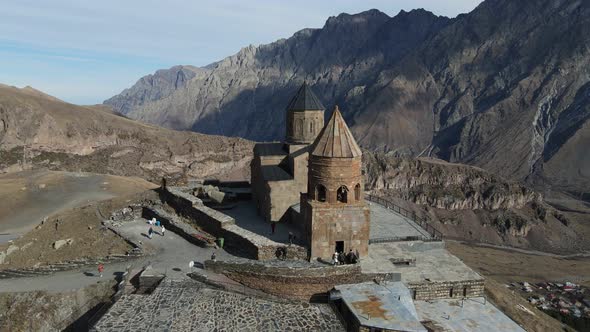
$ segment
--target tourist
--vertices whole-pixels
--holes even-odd
[[[163,224],[161,227],[161,236],[164,236],[165,232],[165,228]]]
[[[58,229],[60,223],[60,220],[58,219],[56,219],[55,224],[55,230],[57,233]]]
[[[290,231],[289,230],[288,236],[289,244],[291,245],[293,244],[294,236],[292,232]]]
[[[278,247],[275,252],[275,255],[277,259],[281,259],[282,255],[282,248],[280,247]]]
[[[98,267],[99,277],[103,278],[101,277],[103,277],[104,265],[101,263],[99,263]]]
[[[214,263],[216,260],[216,255],[214,251],[211,256],[211,259]]]
[[[153,233],[154,232],[151,226],[148,231],[148,238],[151,239],[152,239]]]
[[[354,254],[352,249],[351,248],[346,256],[346,263],[348,264],[352,264],[353,262],[353,258]]]
[[[338,254],[339,253],[335,252],[332,258],[332,265],[337,265],[338,263]]]
[[[271,223],[271,235],[274,235],[275,233],[276,223],[272,222]]]
[[[351,249],[352,255],[351,263],[353,264],[357,264],[358,260],[358,250],[352,251]]]
[[[338,259],[340,263],[340,265],[344,265],[345,263],[345,257],[343,251],[341,251],[338,255]]]

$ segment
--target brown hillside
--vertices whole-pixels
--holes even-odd
[[[157,182],[164,176],[171,178],[223,176],[246,178],[252,146],[251,142],[241,139],[174,131],[140,123],[112,113],[103,107],[91,106],[79,106],[63,102],[31,88],[21,89],[0,85],[0,173],[31,168],[45,167],[50,169],[139,176]]]

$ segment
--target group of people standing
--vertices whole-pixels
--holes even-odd
[[[152,225],[160,226],[160,222],[159,220],[155,220],[155,218],[153,219],[148,221],[149,224]],[[153,228],[150,225],[150,229],[148,231],[148,237],[151,239],[155,232]],[[164,236],[164,232],[166,232],[166,227],[165,229],[163,224],[162,223],[161,228],[160,235]]]
[[[339,252],[335,252],[332,257],[332,265],[334,265],[355,264],[359,262],[359,254],[358,250],[349,249],[351,250],[346,254],[344,254],[344,251]]]

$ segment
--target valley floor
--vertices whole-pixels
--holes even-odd
[[[536,282],[551,281],[563,282],[568,281],[586,285],[590,285],[590,257],[578,257],[564,258],[550,254],[537,253],[537,254],[520,252],[484,246],[478,246],[451,241],[447,241],[446,244],[449,251],[458,257],[469,266],[487,277],[491,277],[501,283],[508,283],[520,281]]]

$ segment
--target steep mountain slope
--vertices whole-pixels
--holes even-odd
[[[387,197],[397,204],[426,218],[448,238],[478,243],[483,243],[562,253],[577,253],[590,250],[590,245],[586,239],[590,234],[590,226],[587,221],[590,216],[590,207],[581,207],[575,211],[562,211],[547,203],[542,195],[518,183],[503,179],[477,167],[459,164],[455,164],[432,158],[400,158],[377,153],[364,153],[363,158],[365,169],[365,188],[380,196]]]
[[[397,77],[409,77],[407,68],[418,67],[422,74],[407,80],[406,84],[417,84],[434,79],[439,87],[436,102],[432,104],[434,136],[432,154],[448,160],[477,165],[510,178],[521,179],[531,175],[541,178],[547,176],[558,186],[557,176],[574,176],[579,182],[576,188],[571,182],[569,188],[575,190],[587,190],[590,179],[588,159],[578,158],[567,172],[544,173],[544,164],[562,163],[566,160],[551,160],[564,145],[577,146],[568,148],[583,152],[581,142],[569,141],[572,136],[585,136],[583,124],[589,118],[587,85],[590,80],[590,37],[590,3],[581,1],[510,1],[498,0],[485,2],[472,13],[460,18],[417,51],[422,57],[409,58]]]
[[[401,14],[392,19],[377,10],[372,10],[356,15],[343,14],[330,18],[322,29],[304,29],[288,39],[283,39],[268,45],[246,47],[236,54],[206,67],[189,82],[166,97],[137,104],[143,93],[144,77],[130,91],[142,90],[130,96],[127,91],[104,102],[132,118],[177,129],[190,129],[205,133],[244,137],[257,140],[282,139],[285,119],[284,110],[288,101],[304,79],[314,85],[314,89],[329,106],[337,99],[352,99],[362,93],[362,87],[372,81],[386,63],[395,62],[447,23],[448,19],[440,18],[421,10]],[[176,67],[169,70],[168,76],[173,76],[179,71]]]
[[[252,143],[243,139],[212,136],[188,132],[179,132],[139,123],[105,111],[103,107],[84,107],[65,103],[31,88],[21,89],[0,85],[0,172],[45,167],[58,170],[81,171],[143,177],[158,183],[164,175],[172,180],[185,177],[204,178],[210,176],[232,176],[247,177],[247,167],[251,158]]]
[[[173,128],[263,140],[281,139],[284,127],[284,107],[290,95],[303,80],[307,80],[326,105],[340,104],[343,114],[361,145],[367,148],[411,155],[425,155],[479,166],[511,179],[529,180],[531,184],[552,184],[555,188],[584,194],[590,186],[590,158],[582,152],[589,142],[590,56],[590,2],[578,0],[487,0],[470,13],[447,19],[422,10],[400,13],[392,18],[376,10],[353,15],[344,14],[329,18],[322,29],[305,29],[286,39],[271,44],[245,48],[234,55],[201,69],[195,76],[172,89],[155,81],[153,88],[141,80],[133,88],[104,102],[132,118]],[[172,68],[163,76],[176,77],[182,69]],[[160,98],[155,98],[161,90],[167,91]]]

